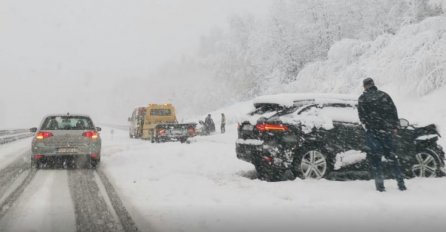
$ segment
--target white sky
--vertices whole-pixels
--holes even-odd
[[[224,26],[228,18],[235,13],[250,13],[256,15],[266,14],[270,0],[74,0],[0,0],[0,128],[27,126],[39,121],[44,113],[58,113],[71,110],[84,112],[95,108],[88,104],[88,96],[82,96],[79,100],[75,94],[84,94],[105,89],[118,79],[128,77],[147,77],[149,72],[167,60],[177,57],[186,52],[193,51],[201,35],[205,34],[215,25]],[[100,102],[97,104],[113,104],[109,102]],[[34,113],[36,117],[29,116]]]

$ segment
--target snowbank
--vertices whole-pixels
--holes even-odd
[[[373,77],[378,86],[397,89],[400,94],[422,96],[446,84],[446,16],[430,17],[417,24],[405,26],[395,35],[387,34],[382,35],[373,41],[363,41],[351,39],[345,39],[333,45],[329,51],[327,60],[312,63],[306,66],[298,75],[296,81],[285,88],[289,91],[300,92],[316,91],[359,94],[361,92],[362,80],[366,77]]]

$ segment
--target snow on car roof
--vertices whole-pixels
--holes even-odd
[[[72,117],[86,117],[90,118],[90,116],[85,114],[73,114],[75,113],[71,114],[72,113],[68,114],[51,114],[45,115],[44,119],[45,118],[50,117],[63,117],[67,116]]]
[[[254,104],[277,104],[285,106],[290,107],[297,104],[302,106],[302,102],[306,102],[310,103],[314,101],[316,103],[349,103],[351,104],[357,102],[358,96],[343,94],[335,94],[313,93],[288,93],[286,94],[266,95],[255,98],[253,101]]]

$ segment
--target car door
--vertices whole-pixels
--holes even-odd
[[[354,105],[346,104],[333,104],[326,108],[326,113],[333,121],[337,138],[336,139],[338,145],[340,146],[336,157],[335,169],[340,169],[350,167],[359,166],[366,160],[366,154],[364,153],[365,141],[365,135],[364,130],[359,122],[357,110]]]
[[[342,123],[333,120],[331,116],[336,109],[332,106],[320,105],[313,105],[303,109],[303,110],[299,112],[300,120],[303,125],[303,132],[307,131],[305,140],[313,140],[317,143],[320,143],[328,153],[332,156],[334,156],[338,153],[342,152],[344,148],[343,130],[344,130]]]

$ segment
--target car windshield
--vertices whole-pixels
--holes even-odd
[[[49,116],[51,117],[47,117],[42,125],[41,129],[44,130],[93,130],[94,126],[90,118],[83,116]]]
[[[150,115],[153,116],[170,116],[171,114],[171,110],[169,109],[151,109],[150,111]]]

